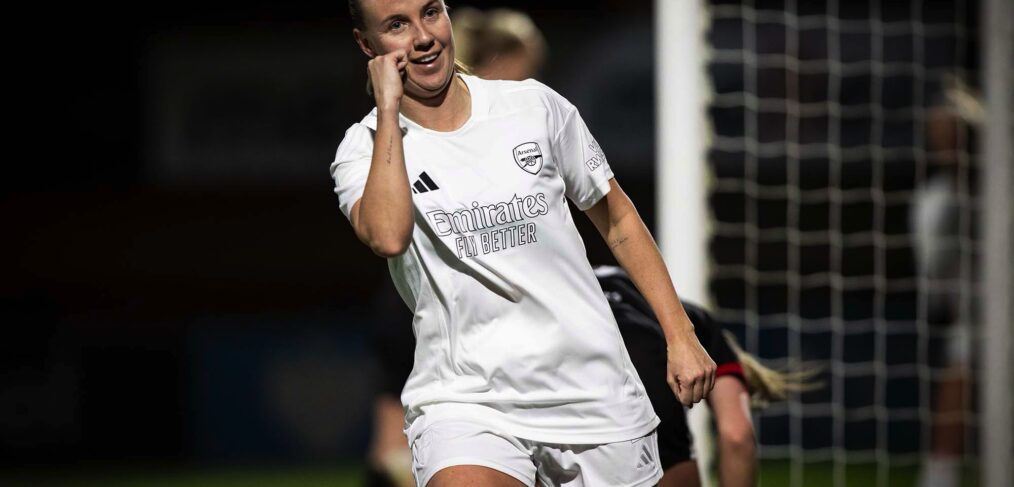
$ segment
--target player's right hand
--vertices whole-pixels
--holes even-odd
[[[403,50],[399,50],[375,57],[368,62],[368,74],[372,85],[377,108],[381,111],[398,113],[400,107],[400,102],[403,95],[403,77],[402,72],[408,64],[407,53]]]
[[[683,405],[689,407],[705,398],[712,389],[715,381],[716,365],[696,337],[691,328],[688,329],[692,330],[685,334],[676,336],[667,346],[667,381],[674,394]]]

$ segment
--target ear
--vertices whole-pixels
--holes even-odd
[[[356,41],[359,47],[364,54],[371,59],[377,56],[376,52],[371,48],[369,41],[362,32],[358,29],[353,28],[353,33]]]

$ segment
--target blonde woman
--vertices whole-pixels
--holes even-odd
[[[713,386],[715,366],[697,340],[650,234],[616,181],[603,154],[573,105],[540,82],[487,81],[460,72],[455,66],[454,41],[445,5],[439,0],[349,0],[356,41],[366,57],[376,108],[348,130],[330,167],[340,205],[360,240],[387,261],[397,289],[414,314],[415,351],[413,368],[401,395],[417,486],[486,485],[490,486],[543,485],[654,485],[661,476],[654,430],[658,423],[589,263],[566,201],[571,200],[592,221],[658,316],[667,341],[667,382],[681,402],[688,405],[703,399]]]

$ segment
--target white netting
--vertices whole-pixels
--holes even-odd
[[[757,417],[762,459],[784,460],[788,484],[796,485],[908,484],[933,449],[934,393],[949,375],[942,357],[975,334],[954,334],[955,329],[973,330],[975,229],[974,90],[960,89],[975,82],[975,32],[977,3],[971,0],[937,1],[710,1],[709,55],[711,139],[708,160],[713,177],[709,198],[712,220],[710,286],[718,317],[743,340],[744,348],[775,368],[819,365],[825,387],[770,406]],[[964,459],[974,455],[973,428],[964,428]],[[975,417],[966,407],[954,417],[974,427]],[[967,380],[961,387],[972,398]]]

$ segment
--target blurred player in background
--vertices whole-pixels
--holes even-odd
[[[454,8],[452,18],[458,59],[468,65],[476,75],[488,79],[518,80],[537,78],[547,56],[547,49],[544,36],[528,15],[514,10],[502,8],[484,11],[469,7]]]
[[[733,338],[700,306],[684,301],[684,306],[694,325],[697,337],[717,365],[715,386],[706,399],[713,412],[718,434],[716,440],[719,456],[719,478],[721,487],[745,487],[757,485],[757,450],[750,408],[785,399],[788,393],[809,390],[818,387],[810,381],[817,370],[789,373],[777,372],[764,366],[754,357],[742,351]],[[697,464],[692,453],[692,440],[683,406],[674,399],[665,382],[665,341],[660,327],[650,307],[622,269],[612,266],[596,267],[596,275],[615,315],[626,347],[645,386],[657,415],[662,419],[658,429],[660,456],[665,474],[660,482],[659,487],[699,486],[700,482]]]
[[[374,382],[377,387],[373,408],[373,422],[372,435],[367,456],[367,468],[364,487],[410,487],[416,485],[412,474],[411,453],[404,431],[404,408],[400,399],[401,392],[412,369],[415,345],[412,327],[412,314],[403,303],[392,283],[385,281],[370,308],[378,311],[377,319],[370,331],[370,344],[377,361],[379,375]]]
[[[974,173],[972,152],[976,146],[975,135],[984,117],[984,109],[978,95],[960,77],[948,76],[943,79],[940,94],[928,111],[927,136],[932,171],[923,186],[917,190],[912,207],[913,234],[919,273],[926,285],[927,319],[932,326],[943,330],[942,377],[934,392],[931,451],[920,475],[920,487],[957,487],[960,483],[966,428],[965,417],[970,405],[970,361],[973,342],[976,302],[971,294],[975,266],[971,246],[975,236],[974,189],[979,177]]]
[[[650,234],[614,177],[605,158],[574,106],[538,81],[491,81],[471,76],[457,63],[450,19],[441,0],[349,0],[358,47],[369,57],[368,70],[377,107],[346,132],[330,168],[341,207],[361,241],[387,260],[399,293],[414,311],[415,362],[401,395],[417,485],[520,485],[578,483],[589,485],[652,485],[661,477],[655,429],[659,422],[619,336],[614,319],[595,279],[565,200],[570,199],[589,218],[656,312],[667,339],[667,382],[683,404],[692,405],[712,390],[715,365],[697,340]]]

